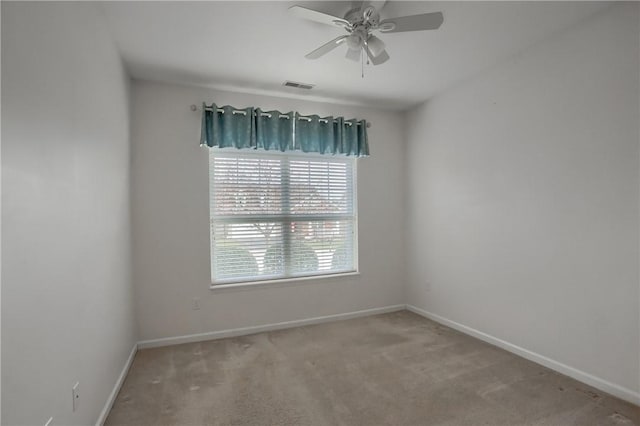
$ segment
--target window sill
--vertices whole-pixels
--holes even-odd
[[[317,280],[322,280],[360,275],[360,271],[354,271],[350,272],[299,277],[256,281],[221,284],[211,284],[209,288],[213,291],[236,290],[245,290],[255,288],[275,287],[309,283],[313,282]]]

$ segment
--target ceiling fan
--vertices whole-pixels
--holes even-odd
[[[361,5],[350,10],[342,18],[297,5],[289,7],[289,11],[298,17],[309,20],[343,28],[348,33],[335,38],[304,56],[309,59],[317,59],[345,43],[348,47],[346,58],[359,62],[363,50],[374,66],[386,62],[389,58],[384,42],[372,33],[376,31],[383,33],[392,33],[412,31],[433,30],[439,28],[444,21],[442,12],[427,13],[394,18],[380,19],[380,12],[387,1],[362,1]]]

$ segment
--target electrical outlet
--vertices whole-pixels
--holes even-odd
[[[80,397],[79,388],[79,382],[76,382],[72,389],[72,404],[73,412],[77,411],[79,404]]]
[[[200,308],[200,302],[199,298],[193,298],[192,303],[192,309],[195,310],[199,310]]]

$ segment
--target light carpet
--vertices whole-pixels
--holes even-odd
[[[106,425],[360,425],[365,426],[388,425],[640,425],[640,408],[498,348],[407,311],[212,341],[141,350],[137,353],[132,366],[107,420]]]

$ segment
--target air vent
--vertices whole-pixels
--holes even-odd
[[[284,81],[283,86],[295,88],[308,90],[312,89],[315,85],[311,84],[295,82],[291,81]]]

